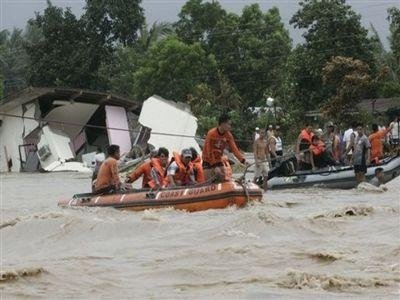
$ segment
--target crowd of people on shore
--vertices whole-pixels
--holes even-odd
[[[372,124],[371,128],[371,132],[367,135],[364,125],[360,123],[352,123],[350,127],[342,133],[332,122],[327,123],[325,132],[321,129],[314,130],[313,126],[307,123],[299,134],[295,145],[296,169],[303,170],[311,170],[315,171],[328,166],[349,165],[353,166],[357,182],[365,181],[365,174],[369,165],[379,165],[387,152],[399,146],[400,127],[399,129],[400,116],[398,116],[386,127],[380,127],[376,124]],[[269,169],[275,166],[276,162],[283,160],[283,145],[279,126],[274,127],[270,125],[267,129],[256,128],[254,136],[254,144],[253,149],[256,168],[255,181],[261,179],[266,182]]]

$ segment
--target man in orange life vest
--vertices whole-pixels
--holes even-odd
[[[196,182],[194,174],[193,165],[191,161],[192,157],[192,153],[190,149],[183,149],[180,154],[176,152],[173,153],[173,157],[167,170],[167,174],[169,186],[184,186],[189,185],[197,183]]]
[[[154,150],[150,152],[150,160],[143,163],[138,166],[134,171],[129,174],[125,181],[125,183],[131,183],[143,176],[142,183],[142,188],[150,188],[149,183],[151,180],[151,171],[153,166],[152,161],[152,159],[157,157],[158,151]]]
[[[296,157],[299,164],[300,169],[307,169],[309,168],[311,163],[310,160],[310,156],[309,152],[304,151],[308,150],[311,144],[311,140],[314,134],[313,131],[313,126],[309,123],[305,124],[305,128],[301,131],[298,137],[296,147]]]
[[[379,163],[379,159],[383,158],[383,146],[382,139],[386,136],[388,132],[390,132],[393,126],[393,124],[389,125],[391,126],[386,129],[380,130],[377,124],[372,124],[372,128],[373,132],[368,138],[371,145],[371,163],[375,164]]]
[[[326,146],[324,142],[321,140],[319,136],[315,135],[312,138],[312,142],[309,149],[310,149],[310,160],[313,171],[314,170],[325,167],[328,165],[335,165],[336,163],[330,155],[326,150]]]
[[[168,185],[168,180],[166,174],[166,167],[168,166],[169,160],[169,150],[163,147],[160,147],[158,151],[157,156],[151,159],[151,166],[152,164],[151,173],[151,179],[148,183],[149,187],[153,189],[157,189],[165,187]]]
[[[117,191],[121,188],[121,183],[119,178],[118,165],[117,163],[120,158],[120,149],[118,145],[110,145],[107,150],[108,157],[101,165],[98,173],[97,178],[94,184],[94,193],[98,194],[105,193],[109,193]]]
[[[205,182],[204,170],[203,170],[201,157],[199,155],[195,148],[191,147],[190,149],[192,153],[192,160],[193,168],[195,179],[197,183],[201,183]]]
[[[212,179],[214,173],[220,181],[226,180],[223,153],[224,155],[224,150],[229,150],[234,153],[235,157],[243,164],[246,164],[245,158],[239,150],[236,145],[233,137],[231,133],[231,128],[230,117],[226,114],[224,114],[219,117],[218,123],[218,127],[213,128],[209,130],[206,137],[204,146],[202,154],[203,162],[203,167],[206,180]]]

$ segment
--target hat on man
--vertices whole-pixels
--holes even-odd
[[[189,149],[182,149],[181,153],[182,157],[187,158],[192,158],[192,151]]]
[[[328,121],[327,127],[334,127],[334,124],[331,120],[329,123]]]
[[[255,129],[256,131],[260,130],[259,127],[256,127]]]

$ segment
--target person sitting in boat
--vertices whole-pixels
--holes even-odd
[[[158,151],[157,156],[151,159],[151,166],[152,164],[151,173],[151,179],[148,183],[151,189],[159,189],[168,186],[168,179],[166,174],[166,170],[169,163],[169,150],[163,147],[160,147]]]
[[[383,144],[382,139],[385,138],[386,134],[392,130],[392,125],[391,125],[386,129],[379,130],[379,128],[377,124],[372,124],[372,129],[373,133],[369,135],[368,139],[371,145],[371,163],[374,164],[378,164],[380,159],[384,157],[383,148]]]
[[[311,167],[310,156],[309,151],[308,151],[311,144],[311,140],[314,135],[313,131],[313,127],[310,123],[306,123],[304,128],[300,133],[297,140],[296,149],[296,157],[299,165],[299,169],[310,169]]]
[[[202,155],[204,172],[206,180],[211,180],[215,178],[218,181],[225,181],[226,177],[223,172],[228,169],[224,167],[224,163],[223,157],[224,151],[229,149],[242,164],[246,164],[246,160],[236,145],[233,135],[231,133],[231,126],[230,117],[226,114],[222,114],[219,118],[218,123],[218,127],[213,128],[208,131],[205,141]]]
[[[202,165],[202,161],[200,156],[194,147],[191,147],[190,149],[192,153],[192,160],[193,168],[195,179],[197,183],[204,183],[205,181],[204,171]]]
[[[167,170],[167,174],[169,186],[182,186],[191,185],[196,183],[195,175],[194,174],[193,165],[191,161],[192,159],[192,153],[190,149],[183,149],[180,154],[176,152],[173,153],[173,158],[172,158]]]
[[[152,180],[151,174],[152,166],[153,168],[152,159],[157,157],[158,153],[158,150],[153,150],[151,151],[150,152],[150,160],[146,161],[141,164],[132,172],[128,175],[125,181],[125,183],[132,183],[137,180],[141,177],[143,176],[142,183],[142,188],[150,188],[149,182]]]
[[[94,184],[94,194],[110,193],[115,192],[120,190],[121,186],[121,182],[119,177],[118,166],[118,161],[120,158],[120,146],[112,144],[107,149],[108,158],[101,164],[96,180]]]
[[[312,142],[309,149],[310,151],[310,161],[312,169],[312,170],[316,170],[318,168],[322,168],[327,166],[328,165],[335,165],[336,163],[331,157],[329,153],[326,151],[326,147],[324,142],[322,141],[318,135],[314,135],[312,138]]]

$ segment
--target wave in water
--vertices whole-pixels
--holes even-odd
[[[21,278],[28,277],[34,277],[46,272],[42,267],[31,267],[29,268],[25,268],[21,269],[4,271],[0,272],[0,282],[6,282],[15,281]]]
[[[357,288],[382,287],[389,286],[393,284],[394,280],[389,279],[369,278],[357,278],[347,277],[335,275],[328,275],[314,274],[303,272],[293,270],[288,272],[283,280],[277,283],[278,287],[293,289],[314,289],[332,291],[344,291]]]
[[[0,224],[0,229],[2,229],[6,227],[10,227],[14,226],[18,223],[23,221],[27,221],[35,219],[55,219],[65,217],[65,214],[57,212],[47,212],[45,213],[28,215],[26,216],[17,217],[11,220],[6,221]]]

